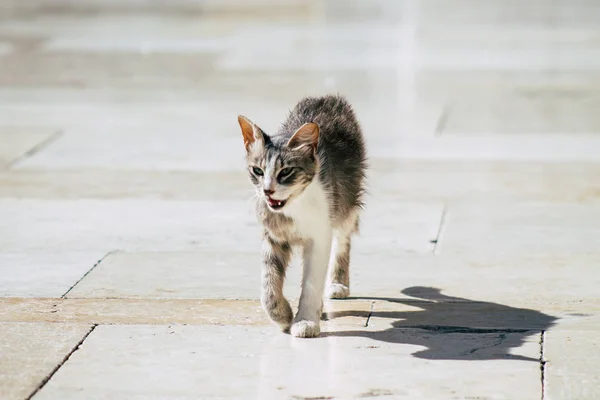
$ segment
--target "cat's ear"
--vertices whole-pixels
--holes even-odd
[[[288,147],[294,150],[298,150],[302,148],[308,148],[309,145],[313,151],[317,149],[318,142],[319,138],[319,127],[317,123],[310,122],[303,125],[295,132],[289,140],[287,144]]]
[[[265,135],[263,131],[256,125],[251,121],[245,117],[239,114],[238,119],[239,126],[240,125],[246,150],[249,150],[250,146],[257,140],[263,143],[265,142]]]

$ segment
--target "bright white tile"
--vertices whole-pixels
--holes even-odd
[[[2,279],[0,283],[0,296],[5,297],[60,297],[65,293],[95,265],[105,254],[97,251],[87,252],[71,252],[67,250],[60,252],[49,249],[48,252],[37,253],[0,253],[0,275]]]
[[[63,361],[91,329],[90,325],[63,324],[49,323],[4,323],[0,324],[0,334],[2,338],[2,351],[0,355],[0,398],[8,400],[20,400],[28,397],[33,394],[45,378],[49,376],[56,367],[60,365]]]
[[[287,397],[306,397],[333,396],[347,398],[387,395],[422,399],[445,398],[457,392],[473,397],[495,392],[495,398],[511,398],[515,386],[524,397],[536,397],[540,392],[539,362],[504,359],[500,362],[474,358],[468,362],[455,360],[440,353],[438,359],[426,360],[410,355],[422,349],[412,341],[419,332],[394,332],[381,341],[367,329],[357,329],[312,340],[297,340],[268,328],[224,327],[198,327],[174,325],[168,327],[134,326],[101,326],[96,329],[78,352],[73,355],[36,397],[41,400],[54,398],[73,399],[83,396],[93,399],[108,397],[116,399],[184,399],[201,397],[238,398],[250,395],[263,399]],[[527,341],[515,351],[531,358],[539,356],[539,347],[536,341]],[[234,379],[215,379],[215,375],[226,369]],[[487,341],[478,339],[482,346]]]
[[[544,348],[544,358],[547,362],[545,366],[545,390],[548,397],[559,399],[566,398],[593,399],[600,396],[600,374],[596,366],[600,357],[600,346],[597,340],[599,330],[566,330],[564,331],[550,331],[545,333]]]

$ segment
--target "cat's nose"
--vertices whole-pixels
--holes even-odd
[[[269,196],[273,194],[274,194],[275,191],[273,190],[267,189],[262,190],[264,191],[265,195]]]

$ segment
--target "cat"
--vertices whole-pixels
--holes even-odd
[[[249,177],[256,190],[258,220],[263,224],[262,261],[262,282],[261,303],[268,316],[285,332],[289,332],[296,337],[319,337],[324,292],[328,298],[347,298],[349,294],[349,271],[351,236],[358,231],[359,213],[363,207],[364,187],[367,164],[366,149],[360,125],[351,106],[345,98],[335,94],[322,97],[308,97],[301,100],[293,109],[276,134],[269,135],[247,118],[240,115],[238,119],[244,141]],[[283,284],[293,247],[301,247],[303,261],[302,286],[297,315],[293,319],[293,312],[283,293]]]

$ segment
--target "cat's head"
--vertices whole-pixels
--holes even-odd
[[[315,177],[318,170],[316,152],[319,136],[319,126],[315,123],[307,123],[302,126],[286,141],[273,140],[256,125],[245,117],[239,115],[238,120],[240,125],[247,154],[246,159],[250,179],[255,187],[259,201],[264,201],[270,210],[279,212],[302,193]]]

